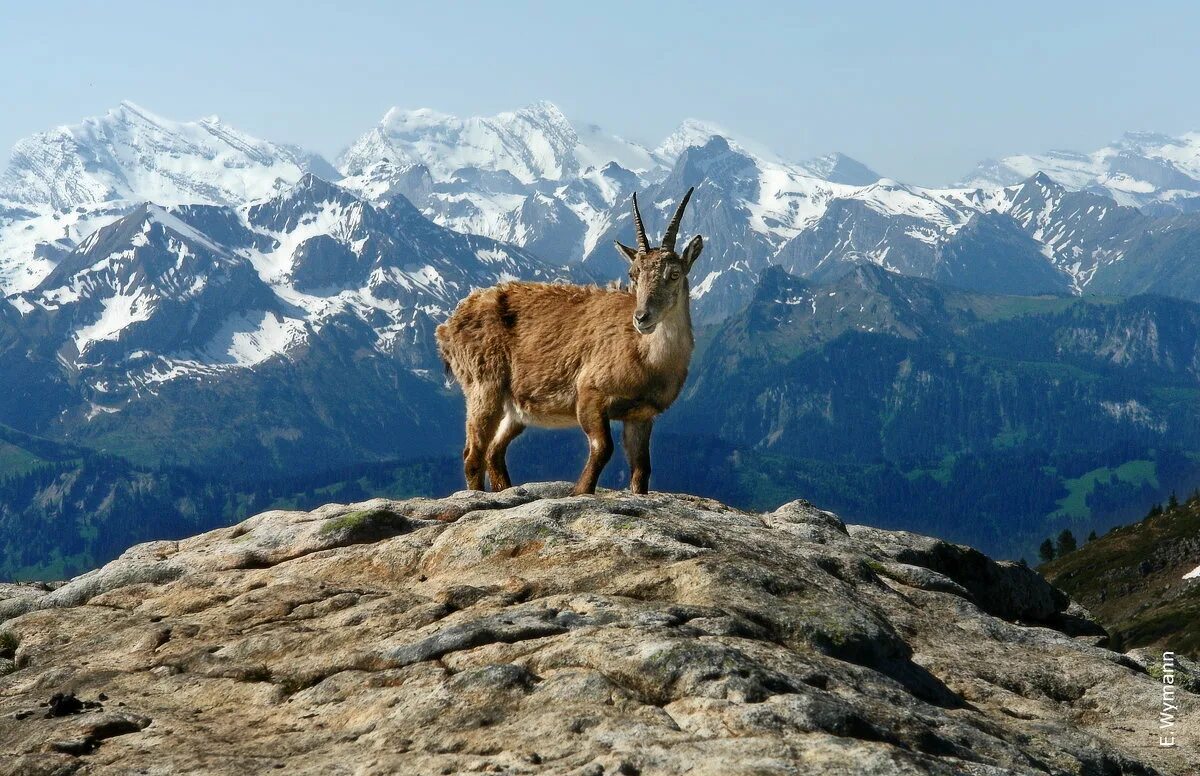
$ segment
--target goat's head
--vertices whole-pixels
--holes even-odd
[[[682,216],[695,187],[687,191],[663,235],[661,247],[650,248],[635,193],[633,197],[633,214],[637,239],[637,248],[630,248],[617,241],[616,248],[630,263],[629,272],[637,302],[633,317],[633,326],[641,334],[650,334],[676,304],[687,304],[685,277],[702,251],[703,242],[698,234],[688,242],[681,255],[675,252],[675,243]]]

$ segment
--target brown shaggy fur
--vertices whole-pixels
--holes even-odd
[[[646,493],[650,474],[649,440],[653,419],[676,399],[686,379],[693,343],[686,272],[699,254],[703,244],[697,235],[680,255],[667,248],[638,252],[618,246],[631,261],[632,291],[607,288],[514,282],[475,292],[462,301],[448,320],[437,329],[436,338],[445,363],[463,388],[468,408],[464,468],[468,488],[483,490],[485,465],[493,491],[511,486],[505,460],[506,447],[529,425],[552,427],[580,426],[589,437],[589,459],[575,486],[575,493],[593,493],[600,473],[613,453],[609,421],[624,421],[623,442],[630,462],[632,491]]]

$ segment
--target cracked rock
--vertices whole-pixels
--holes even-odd
[[[928,537],[851,525],[803,501],[757,515],[689,495],[607,493],[573,498],[567,483],[541,483],[493,494],[462,491],[443,499],[375,500],[302,512],[274,511],[185,540],[137,545],[106,566],[60,585],[0,585],[0,628],[18,645],[0,681],[0,774],[283,773],[424,774],[480,772],[519,774],[1170,774],[1195,772],[1197,742],[1183,738],[1175,749],[1145,746],[1162,693],[1149,655],[1112,653],[1089,615],[1030,570]],[[1180,709],[1200,709],[1191,680],[1175,687]],[[58,692],[57,706],[79,712],[47,717],[45,701]],[[105,710],[86,707],[103,692]]]

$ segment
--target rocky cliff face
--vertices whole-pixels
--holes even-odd
[[[852,526],[801,501],[758,515],[688,496],[615,494],[570,498],[565,484],[541,484],[495,494],[461,493],[441,500],[379,501],[300,512],[269,512],[189,540],[138,545],[107,566],[59,586],[0,589],[0,751],[0,773],[206,772],[373,773],[782,774],[1184,773],[1197,759],[1196,743],[1156,748],[1162,686],[1138,659],[1099,647],[1103,632],[1033,571],[926,537]],[[1200,697],[1180,687],[1176,696],[1183,710],[1197,708]]]

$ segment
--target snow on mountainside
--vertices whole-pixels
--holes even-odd
[[[791,163],[760,144],[740,138],[735,138],[734,134],[713,123],[693,118],[687,118],[655,149],[655,154],[661,159],[675,162],[687,148],[705,146],[713,138],[722,138],[733,148],[769,165],[781,165],[806,176],[837,183],[862,186],[875,182],[883,177],[860,162],[838,152],[834,152],[799,163]]]
[[[393,358],[418,371],[435,367],[431,330],[471,288],[519,277],[549,280],[559,273],[522,250],[484,238],[456,233],[431,223],[400,198],[383,207],[374,205],[309,173],[285,193],[238,208],[212,205],[142,206],[84,240],[34,289],[13,298],[29,329],[44,331],[44,343],[55,350],[58,362],[79,373],[94,393],[93,403],[101,409],[115,409],[130,393],[168,380],[252,366],[306,347],[333,333],[361,348]]]
[[[650,231],[660,229],[672,211],[679,191],[698,186],[684,230],[704,234],[707,248],[692,272],[692,291],[698,320],[711,323],[737,311],[748,299],[762,270],[776,263],[790,272],[827,281],[836,279],[863,261],[898,272],[925,277],[944,277],[950,262],[959,269],[949,281],[978,290],[995,287],[994,275],[1023,262],[1022,275],[1036,281],[1025,292],[1068,291],[1072,280],[1047,252],[1052,266],[1043,271],[1028,268],[1028,257],[1041,249],[1035,237],[1014,237],[1019,227],[976,228],[966,244],[955,235],[981,213],[1005,213],[1013,193],[925,189],[882,178],[864,186],[835,182],[813,176],[806,166],[765,160],[717,136],[702,146],[686,148],[664,182],[644,189],[644,214]],[[607,229],[583,263],[600,276],[619,276],[624,267],[608,243],[633,231],[627,203],[620,203],[610,216]],[[1024,241],[1011,266],[1004,249]],[[988,282],[969,271],[972,266],[994,278]]]
[[[379,202],[401,193],[434,221],[460,231],[482,234],[524,247],[554,264],[581,261],[600,277],[623,277],[624,269],[608,244],[614,239],[629,239],[629,194],[642,189],[652,220],[662,218],[686,186],[700,185],[689,221],[710,240],[693,280],[700,321],[717,320],[741,307],[763,267],[776,262],[794,272],[831,280],[863,260],[909,274],[947,279],[970,288],[1003,288],[1018,292],[1080,291],[1101,264],[1119,257],[1115,216],[1104,229],[1093,228],[1107,210],[1119,211],[1115,203],[1101,204],[1082,214],[1055,209],[1063,195],[1037,202],[1019,186],[1002,189],[927,189],[884,179],[864,165],[839,153],[791,163],[710,123],[688,118],[653,151],[629,145],[590,126],[584,138],[553,104],[540,104],[492,118],[459,119],[427,110],[391,112],[341,158],[345,186]],[[603,144],[613,161],[603,166],[585,166],[581,161]],[[984,213],[1011,215],[1016,224],[990,217],[978,222],[968,236],[956,237],[958,231]],[[1048,266],[1031,265],[1040,252]],[[999,277],[1010,270],[1016,279],[1007,283]]]
[[[1200,244],[1200,217],[1184,215],[1169,224],[1098,193],[1073,191],[1040,174],[1012,186],[984,189],[926,189],[883,178],[864,186],[839,183],[813,176],[807,166],[765,160],[718,136],[701,146],[687,147],[663,182],[642,189],[650,229],[661,228],[681,190],[698,186],[684,231],[705,234],[707,248],[691,274],[698,321],[715,322],[742,308],[764,268],[775,263],[793,273],[827,282],[836,280],[862,261],[898,272],[938,280],[969,290],[1022,294],[1099,292],[1128,294],[1151,291],[1195,298],[1190,284],[1179,285]],[[583,262],[596,275],[620,277],[624,266],[607,243],[633,233],[627,202],[611,211],[604,230]],[[1149,250],[1168,259],[1129,264],[1133,252]]]
[[[147,201],[166,206],[189,203],[236,204],[274,194],[299,180],[308,171],[336,179],[338,173],[319,156],[297,148],[253,138],[211,117],[192,122],[179,122],[163,118],[126,101],[102,117],[86,119],[77,125],[64,126],[26,138],[15,144],[9,165],[0,176],[0,287],[11,293],[29,290],[51,270],[56,262],[93,231]]]
[[[868,185],[884,177],[856,160],[841,153],[835,152],[808,160],[801,165],[812,175],[831,182],[855,185]]]
[[[128,101],[101,117],[86,119],[78,125],[64,126],[18,141],[9,166],[0,178],[0,200],[29,205],[45,205],[57,210],[115,200],[151,201],[165,205],[195,202],[230,204],[270,195],[297,181],[307,170],[329,177],[330,167],[320,158],[296,148],[260,140],[232,128],[214,116],[191,122],[172,121],[158,116]]]
[[[1189,211],[1200,209],[1200,132],[1190,132],[1176,137],[1155,133],[1128,133],[1115,143],[1090,153],[1070,151],[1050,151],[1043,154],[1021,154],[983,162],[959,185],[966,187],[991,188],[1015,184],[1040,172],[1069,189],[1094,191],[1109,196],[1120,204],[1139,207],[1154,206]]]
[[[409,110],[391,109],[379,124],[356,141],[337,161],[344,178],[343,185],[378,200],[402,193],[435,222],[459,231],[479,234],[530,248],[548,260],[563,263],[578,260],[595,239],[607,210],[641,183],[663,177],[672,159],[609,133],[594,124],[572,124],[558,107],[546,101],[491,117],[459,118],[428,109]]]
[[[482,234],[528,248],[551,262],[579,261],[593,250],[632,191],[662,181],[683,152],[720,137],[737,150],[774,169],[785,170],[783,174],[862,186],[879,178],[868,167],[837,153],[796,165],[751,142],[731,139],[729,132],[713,124],[688,118],[653,151],[615,136],[594,125],[573,125],[554,104],[544,102],[493,117],[456,118],[427,109],[406,111],[393,108],[376,127],[351,146],[338,161],[346,186],[376,199],[403,193],[432,220],[460,231]]]
[[[676,160],[687,148],[705,146],[713,137],[723,137],[733,145],[737,144],[731,140],[731,133],[712,123],[693,118],[688,118],[681,122],[679,126],[655,149],[655,153],[661,158],[665,159]]]
[[[469,169],[507,173],[526,185],[538,180],[565,180],[585,170],[613,161],[634,170],[648,170],[662,163],[640,145],[604,133],[599,127],[588,125],[580,132],[553,103],[540,102],[530,106],[491,117],[460,118],[429,109],[407,110],[391,108],[380,123],[353,144],[338,160],[338,167],[347,175],[361,175],[373,162],[423,163],[439,181],[450,179],[458,170]]]
[[[631,240],[629,194],[640,190],[649,225],[658,230],[687,186],[699,187],[683,229],[705,234],[707,247],[691,278],[699,321],[713,322],[741,309],[765,267],[775,265],[816,280],[834,280],[862,262],[967,288],[1021,293],[1142,292],[1192,288],[1185,283],[1200,222],[1186,214],[1169,223],[1127,205],[1083,174],[1101,160],[1110,172],[1106,185],[1117,186],[1117,168],[1132,176],[1141,158],[1141,181],[1170,165],[1165,184],[1185,186],[1199,170],[1197,136],[1128,135],[1115,149],[1084,157],[1058,154],[1059,173],[1019,175],[1036,164],[1015,161],[998,174],[1005,184],[932,190],[884,178],[855,160],[838,153],[795,163],[707,123],[689,118],[653,150],[610,134],[598,126],[573,124],[554,104],[543,102],[497,116],[460,118],[428,110],[390,110],[379,125],[359,138],[321,178],[339,178],[339,197],[365,201],[374,211],[418,213],[443,227],[517,246],[551,266],[583,265],[594,278],[623,278],[626,269],[610,246],[613,239]],[[167,121],[126,103],[106,116],[21,141],[3,181],[0,209],[0,284],[9,295],[30,293],[94,231],[150,201],[160,206],[225,205],[244,213],[255,198],[278,196],[308,168],[328,166],[309,153],[249,137],[211,119],[188,123]],[[333,220],[299,236],[255,233],[285,245],[261,257],[242,252],[275,295],[312,317],[305,299],[287,297],[324,282],[370,284],[358,271],[361,256],[335,242]],[[1147,209],[1186,202],[1160,186]],[[1125,261],[1133,249],[1152,258]],[[258,339],[276,343],[279,332]]]
[[[654,151],[607,133],[596,125],[573,125],[556,106],[545,102],[495,116],[460,119],[430,110],[390,110],[381,123],[351,146],[340,159],[344,186],[381,205],[401,194],[440,225],[522,246],[554,264],[576,263],[592,252],[626,206],[630,193],[663,180],[684,150],[707,141],[724,130],[689,119]],[[342,175],[309,153],[249,137],[211,118],[195,122],[171,122],[126,102],[105,116],[21,140],[2,179],[0,203],[0,283],[8,294],[30,291],[89,234],[147,201],[164,206],[199,203],[239,205],[282,190],[311,168],[329,180]],[[879,177],[864,166],[837,153],[805,164],[789,164],[750,143],[731,142],[765,169],[767,199],[778,199],[777,186],[809,190],[828,180],[858,185]],[[791,237],[808,208],[768,201],[750,213],[756,229]]]

